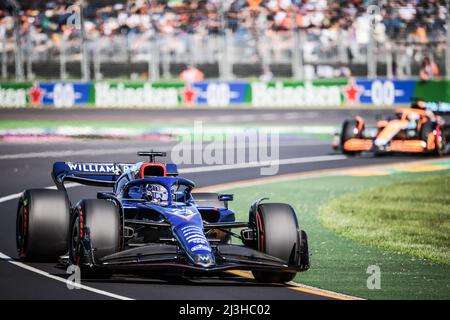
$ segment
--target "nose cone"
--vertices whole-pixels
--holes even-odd
[[[207,268],[212,266],[215,264],[215,260],[213,255],[211,254],[194,254],[194,263],[199,266]]]
[[[212,249],[204,233],[202,225],[197,223],[196,224],[194,219],[193,219],[185,223],[175,230],[178,236],[179,241],[183,244],[182,248],[183,247],[190,261],[195,265],[202,267],[209,267],[215,265],[215,261]]]

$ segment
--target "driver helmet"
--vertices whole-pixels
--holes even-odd
[[[425,101],[421,100],[418,100],[414,102],[411,106],[411,108],[416,109],[426,109],[426,105]]]
[[[147,185],[146,185],[144,194],[145,200],[155,203],[167,204],[169,197],[168,192],[166,188],[160,185],[156,184],[149,184]]]

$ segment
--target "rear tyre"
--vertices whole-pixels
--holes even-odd
[[[435,142],[436,146],[434,154],[439,157],[443,156],[445,153],[445,148],[447,141],[446,142],[445,132],[444,132],[442,127],[438,126],[437,129],[437,133],[435,138]]]
[[[29,261],[40,260],[57,261],[58,257],[67,252],[67,244],[70,216],[70,204],[67,195],[64,191],[43,189],[31,189],[25,191],[20,198],[17,211],[16,230],[16,241],[18,254],[21,259]]]
[[[351,139],[356,138],[360,138],[362,137],[362,133],[364,130],[364,124],[361,131],[358,128],[358,121],[356,120],[345,120],[342,127],[340,142],[341,140],[341,149],[344,154],[351,155],[355,155],[361,153],[357,151],[349,151],[344,149],[344,146],[345,142]]]
[[[444,148],[446,143],[445,139],[445,135],[441,127],[431,122],[428,122],[423,125],[421,130],[420,131],[420,139],[428,144],[430,142],[429,139],[431,139],[430,135],[434,135],[433,136],[432,138],[435,145],[435,147],[433,151],[432,150],[432,154],[439,157],[443,155],[444,153]]]
[[[420,131],[420,139],[426,142],[428,141],[428,138],[429,134],[433,133],[434,126],[433,125],[431,122],[426,122],[422,127]]]
[[[255,217],[257,242],[257,246],[258,250],[267,254],[278,258],[286,262],[286,264],[300,264],[300,250],[301,242],[297,218],[293,209],[290,205],[281,203],[267,203],[263,204],[259,204],[255,213]],[[251,271],[258,282],[271,283],[282,283],[291,281],[295,276],[297,272],[279,272],[257,271]]]
[[[430,122],[426,122],[422,127],[421,131],[420,132],[420,139],[428,144],[429,143],[430,135],[433,135],[434,142],[435,144],[435,148],[432,152],[433,155],[438,156],[442,156],[444,152],[444,147],[446,143],[445,138],[444,132],[442,130],[439,126]]]
[[[94,199],[90,199],[79,202],[72,217],[70,228],[69,243],[69,260],[71,264],[80,266],[82,278],[108,278],[113,274],[112,270],[101,269],[95,266],[103,257],[120,251],[121,236],[120,232],[121,228],[120,210],[113,202],[104,200]]]

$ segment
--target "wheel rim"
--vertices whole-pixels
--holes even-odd
[[[80,235],[80,220],[78,216],[75,220],[74,225],[72,229],[71,240],[71,244],[70,246],[73,259],[73,263],[79,266],[80,264],[80,246],[81,242]]]

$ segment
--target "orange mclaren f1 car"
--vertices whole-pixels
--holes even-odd
[[[409,108],[400,108],[396,109],[394,115],[386,119],[379,119],[376,124],[376,128],[366,128],[364,120],[359,116],[352,120],[348,120],[344,121],[339,138],[339,142],[335,142],[335,147],[340,147],[343,153],[350,155],[358,154],[365,151],[372,152],[376,154],[392,152],[409,153],[426,153],[438,156],[443,154],[446,141],[444,130],[444,122],[443,118],[428,110],[426,110],[424,102],[418,101]]]

